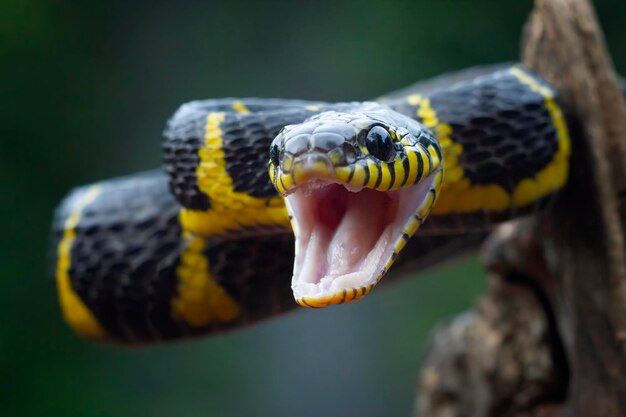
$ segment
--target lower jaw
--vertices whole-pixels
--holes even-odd
[[[342,291],[329,295],[319,297],[307,296],[299,297],[294,294],[295,300],[300,306],[314,308],[322,308],[338,304],[342,304],[357,301],[366,295],[369,294],[376,284],[369,284],[371,285],[362,286],[357,288],[343,289]]]

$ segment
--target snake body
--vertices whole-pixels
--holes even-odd
[[[288,311],[296,306],[289,282],[303,250],[304,222],[293,218],[293,208],[286,210],[285,201],[310,185],[314,194],[321,180],[338,184],[349,203],[335,203],[338,189],[324,197],[331,205],[360,204],[359,196],[398,195],[422,183],[423,198],[395,241],[388,244],[390,256],[367,282],[317,294],[303,290],[295,297],[300,304],[317,307],[355,300],[367,294],[393,264],[388,276],[400,276],[400,268],[423,268],[477,245],[489,228],[498,222],[537,211],[548,204],[567,179],[570,148],[567,127],[554,90],[547,83],[521,66],[509,66],[477,76],[451,76],[453,84],[441,78],[433,88],[411,87],[373,103],[331,103],[273,99],[220,99],[186,103],[174,114],[165,132],[164,155],[165,169],[76,188],[60,205],[53,222],[56,281],[64,318],[77,333],[92,340],[139,344],[195,337],[229,330]],[[334,280],[336,266],[330,261],[326,271]],[[367,217],[362,228],[375,227]]]

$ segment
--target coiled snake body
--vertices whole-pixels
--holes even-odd
[[[297,305],[320,307],[356,300],[366,295],[393,265],[419,269],[476,245],[494,223],[533,212],[545,206],[566,182],[570,150],[567,126],[552,88],[520,65],[481,72],[466,72],[409,88],[374,102],[337,104],[277,99],[228,99],[197,101],[183,105],[168,123],[164,148],[165,171],[155,171],[76,188],[59,206],[53,223],[56,282],[64,318],[77,333],[90,339],[133,344],[194,337],[228,330],[290,310]],[[388,275],[399,275],[397,266]]]

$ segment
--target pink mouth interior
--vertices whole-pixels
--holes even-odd
[[[397,201],[392,200],[388,195],[367,189],[353,194],[339,184],[329,184],[315,193],[303,198],[309,203],[309,224],[318,226],[308,231],[309,242],[307,250],[309,256],[305,256],[304,271],[312,273],[305,281],[317,284],[325,277],[334,277],[347,274],[359,268],[378,240],[389,221],[397,210]]]
[[[334,294],[344,289],[359,288],[376,282],[388,260],[392,255],[395,244],[402,235],[405,227],[426,197],[432,181],[427,181],[395,191],[381,192],[369,189],[350,191],[344,185],[315,180],[297,188],[294,192],[286,197],[287,207],[294,219],[293,225],[296,236],[296,252],[292,285],[296,297],[303,296],[314,297]]]

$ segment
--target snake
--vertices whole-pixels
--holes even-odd
[[[68,194],[56,210],[52,227],[52,266],[62,316],[74,332],[89,340],[130,345],[145,345],[220,334],[285,313],[299,306],[318,308],[355,301],[367,295],[380,282],[389,282],[477,247],[494,224],[547,209],[567,182],[571,149],[567,122],[554,87],[520,64],[507,64],[462,71],[415,84],[371,101],[337,103],[288,99],[230,98],[193,101],[182,105],[168,121],[163,137],[163,168],[77,187]]]

